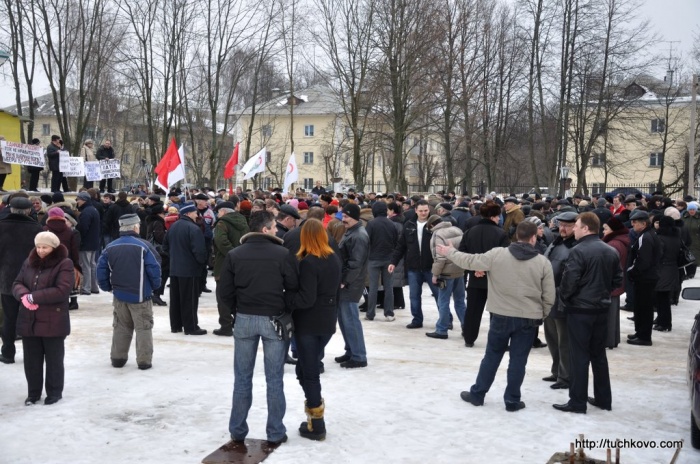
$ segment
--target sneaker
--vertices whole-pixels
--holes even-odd
[[[367,366],[368,365],[367,361],[358,361],[350,359],[350,360],[344,362],[340,364],[340,367],[351,369],[352,368],[362,368]]]
[[[393,315],[389,315],[391,316],[384,316],[384,321],[387,322],[391,322],[395,321],[395,316]]]

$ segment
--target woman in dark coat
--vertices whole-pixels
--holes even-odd
[[[326,433],[324,415],[325,404],[321,395],[320,370],[319,365],[324,353],[324,348],[336,330],[338,299],[338,293],[341,281],[342,264],[338,256],[329,245],[327,234],[321,221],[309,218],[302,227],[300,238],[301,245],[296,257],[300,260],[299,267],[299,291],[293,296],[290,306],[293,310],[298,359],[296,367],[296,375],[304,391],[306,399],[305,410],[308,421],[302,423],[299,429],[301,436],[314,440],[324,440]]]
[[[24,405],[34,404],[41,399],[44,368],[46,362],[46,398],[44,404],[48,405],[56,403],[61,399],[64,385],[64,347],[65,337],[70,334],[69,296],[74,284],[74,266],[68,255],[66,247],[60,244],[59,238],[51,232],[41,232],[35,236],[35,247],[30,253],[13,284],[13,296],[21,302],[17,323],[17,334],[22,336],[25,374],[28,384],[28,395]]]
[[[159,203],[151,207],[150,215],[146,217],[146,234],[147,240],[151,242],[159,253],[161,258],[161,286],[154,290],[153,298],[153,303],[159,306],[167,306],[167,303],[162,300],[169,274],[169,255],[162,252],[162,247],[165,237],[167,231],[165,223],[165,212],[163,204]]]
[[[675,222],[673,218],[668,216],[660,216],[658,223],[658,227],[657,234],[663,246],[663,253],[661,257],[661,265],[659,277],[656,287],[656,296],[657,320],[652,329],[663,332],[670,332],[672,328],[671,301],[671,295],[679,284],[678,263],[678,256],[680,252],[681,244],[680,231],[675,226]]]
[[[620,266],[624,276],[621,286],[612,291],[608,315],[608,327],[606,347],[610,349],[616,348],[620,342],[620,315],[619,311],[621,294],[625,293],[626,269],[627,255],[630,243],[629,231],[617,217],[611,217],[603,226],[603,236],[602,240],[617,251],[620,259]]]

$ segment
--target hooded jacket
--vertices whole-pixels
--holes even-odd
[[[213,274],[217,280],[220,276],[226,256],[228,252],[239,246],[241,238],[250,231],[244,216],[237,212],[231,212],[220,216],[215,225],[213,238],[214,254],[214,267]]]
[[[433,258],[432,273],[434,277],[440,277],[452,279],[463,276],[464,270],[445,257],[436,254],[436,245],[442,245],[451,244],[455,248],[459,247],[463,234],[461,229],[450,222],[441,222],[432,227],[432,235],[430,247]]]
[[[488,296],[485,309],[492,313],[504,316],[540,320],[547,316],[554,303],[556,296],[552,267],[549,261],[529,244],[517,242],[506,248],[500,247],[494,248],[483,254],[470,254],[454,251],[448,253],[447,258],[464,269],[489,271]]]

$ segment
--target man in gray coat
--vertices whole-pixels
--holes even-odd
[[[537,238],[537,227],[533,222],[525,221],[518,224],[514,237],[518,240],[506,248],[497,247],[483,254],[469,254],[456,251],[452,246],[437,245],[436,251],[464,269],[489,272],[487,309],[492,315],[485,354],[475,383],[470,390],[461,393],[461,398],[475,406],[483,406],[486,393],[490,389],[503,356],[509,348],[510,359],[507,374],[507,385],[504,396],[506,410],[512,412],[525,408],[525,404],[521,399],[520,388],[524,379],[527,359],[539,326],[548,314],[555,300],[555,287],[551,263],[534,248]]]
[[[366,350],[362,326],[359,317],[359,300],[363,293],[369,255],[369,238],[365,230],[360,223],[360,208],[355,203],[350,203],[343,207],[343,221],[346,231],[339,245],[341,258],[343,266],[339,302],[338,322],[345,342],[345,355],[334,358],[343,368],[359,368],[367,366]]]

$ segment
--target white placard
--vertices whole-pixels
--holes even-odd
[[[69,170],[71,166],[70,161],[70,154],[68,151],[64,150],[60,150],[59,153],[59,169],[61,172],[65,172]]]
[[[102,180],[102,175],[100,167],[100,161],[88,161],[84,163],[85,172],[85,176],[87,181],[97,181]]]
[[[102,173],[102,179],[117,178],[121,178],[120,167],[120,159],[104,159],[99,161],[100,165],[101,175]]]
[[[44,152],[44,148],[40,146],[24,144],[16,142],[5,141],[1,141],[0,145],[2,149],[3,159],[6,163],[30,166],[45,167]]]
[[[68,157],[69,165],[67,170],[61,170],[65,178],[66,177],[83,177],[85,174],[84,166],[84,162],[83,158],[79,157]]]

